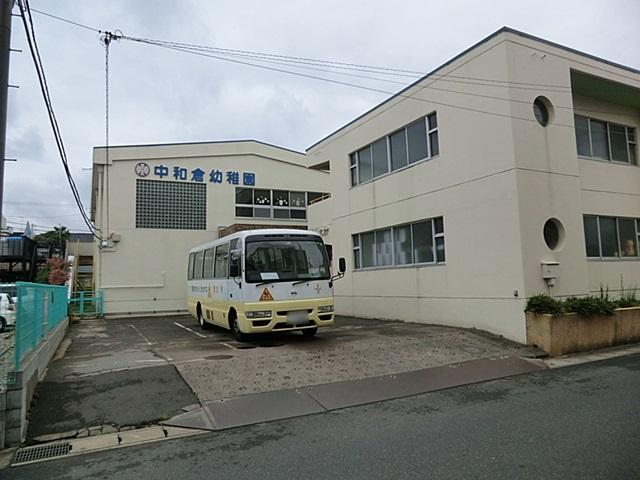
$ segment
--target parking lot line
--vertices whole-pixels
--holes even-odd
[[[152,345],[152,344],[134,325],[130,324],[129,326],[135,330],[141,338],[143,338],[148,345]]]
[[[176,325],[198,336],[202,338],[207,338],[207,336],[199,333],[177,322],[172,322]]]

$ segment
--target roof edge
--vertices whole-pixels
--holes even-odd
[[[183,146],[190,145],[224,144],[239,143],[253,143],[270,147],[300,155],[306,156],[306,152],[300,151],[253,139],[238,139],[236,140],[224,140],[206,141],[184,142],[175,142],[146,144],[134,144],[112,145],[108,147],[109,149],[122,148],[145,147]],[[107,148],[105,145],[93,146],[93,150],[103,149]]]
[[[504,26],[474,44],[444,63],[435,68],[422,77],[376,105],[344,125],[340,127],[305,149],[307,153],[312,149],[337,133],[353,124],[369,114],[430,77],[432,75],[439,71],[490,40],[504,33],[509,33],[520,36],[524,38],[542,43],[575,54],[618,68],[640,75],[640,70],[610,61],[548,40],[505,26]]]

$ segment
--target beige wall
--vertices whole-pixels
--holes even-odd
[[[116,147],[110,150],[109,185],[109,219],[107,228],[104,166],[104,149],[94,150],[94,207],[97,225],[105,232],[119,234],[121,239],[105,248],[96,248],[96,288],[102,288],[105,295],[105,310],[107,314],[128,313],[184,311],[186,298],[186,267],[189,250],[199,244],[217,238],[218,228],[236,223],[255,224],[306,225],[306,220],[254,219],[235,217],[235,185],[228,184],[225,178],[221,184],[207,183],[207,215],[206,230],[145,229],[135,227],[136,183],[135,165],[142,160],[151,167],[151,173],[146,179],[159,179],[153,175],[154,166],[161,164],[168,166],[171,172],[174,165],[191,169],[200,168],[208,173],[212,169],[255,173],[257,188],[328,192],[328,173],[308,169],[302,165],[304,155],[254,142],[231,142],[193,145],[140,147]]]
[[[330,227],[326,240],[334,245],[334,258],[346,256],[349,270],[345,278],[335,283],[337,313],[476,327],[525,342],[525,319],[523,311],[526,297],[549,290],[541,275],[541,261],[559,261],[561,274],[551,292],[555,295],[587,294],[603,281],[609,283],[622,274],[640,286],[640,262],[594,262],[586,260],[582,213],[602,213],[640,217],[640,169],[577,158],[572,114],[587,104],[572,96],[570,72],[572,68],[621,81],[631,76],[640,88],[640,76],[558,48],[508,32],[495,36],[444,67],[438,74],[449,73],[459,80],[452,82],[427,78],[401,95],[414,95],[422,100],[409,100],[399,96],[385,103],[308,149],[310,165],[331,161],[332,208],[328,204],[310,207],[310,228]],[[445,223],[446,264],[353,271],[351,236],[356,233],[442,215]],[[440,156],[352,188],[348,169],[350,153],[435,110],[438,116]],[[555,217],[562,222],[566,234],[562,246],[553,252],[546,246],[542,233],[545,220]],[[532,101],[541,94],[554,105],[552,122],[545,129],[533,117]],[[461,79],[484,78],[503,80],[501,86],[464,83]],[[597,105],[598,109],[611,110],[612,105]],[[639,111],[627,109],[625,113],[637,116]]]

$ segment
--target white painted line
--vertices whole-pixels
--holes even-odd
[[[232,349],[237,350],[237,348],[225,342],[221,342],[223,341],[219,342],[221,344],[227,347]]]
[[[152,345],[152,343],[138,330],[135,326],[130,324],[129,326],[135,330],[141,338],[143,338],[148,345]]]
[[[172,322],[176,325],[198,336],[202,338],[207,338],[207,336],[199,333],[177,322]]]

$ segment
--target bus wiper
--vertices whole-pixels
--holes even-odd
[[[304,280],[300,280],[292,283],[292,287],[293,286],[312,280],[313,279],[302,279]]]
[[[270,281],[264,281],[256,284],[256,287],[264,285],[275,282],[272,280],[268,280]]]

